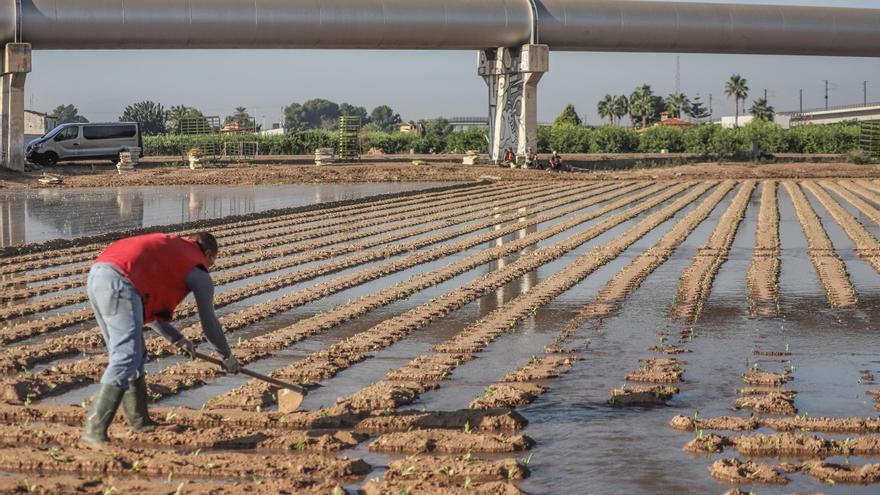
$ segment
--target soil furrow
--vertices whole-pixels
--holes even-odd
[[[784,181],[783,184],[791,197],[797,215],[808,243],[808,252],[821,284],[826,293],[829,304],[836,308],[853,307],[859,304],[855,289],[850,280],[844,264],[837,254],[831,241],[824,229],[820,219],[797,184],[790,181]]]
[[[267,210],[239,215],[234,215],[210,219],[204,219],[169,225],[160,225],[105,233],[69,239],[56,239],[43,242],[3,248],[0,252],[0,260],[11,262],[21,260],[25,261],[38,258],[46,254],[65,254],[68,249],[72,250],[84,248],[95,249],[121,238],[154,232],[163,232],[167,230],[195,232],[209,228],[221,227],[226,229],[260,224],[280,217],[305,219],[311,217],[319,217],[329,211],[343,213],[359,210],[365,204],[392,204],[404,201],[418,201],[449,193],[458,193],[465,194],[485,188],[497,183],[488,181],[482,181],[450,185],[426,189],[382,194],[359,198],[285,208]]]
[[[302,480],[350,479],[367,474],[371,467],[361,459],[342,459],[316,454],[293,455],[276,453],[270,456],[260,456],[260,462],[254,462],[253,456],[241,453],[220,453],[200,452],[196,455],[154,450],[108,446],[100,450],[69,446],[46,449],[31,447],[4,448],[0,464],[0,470],[33,473],[47,473],[134,475],[165,479],[172,473],[174,477],[193,478],[242,478],[263,477],[282,478],[293,475]]]
[[[751,306],[752,315],[769,316],[779,313],[779,289],[778,285],[781,263],[780,259],[781,249],[779,230],[780,217],[779,212],[776,181],[763,181],[762,186],[761,205],[759,211],[753,258],[746,276]]]
[[[419,275],[411,279],[306,319],[289,326],[240,343],[235,350],[237,358],[244,364],[268,357],[274,352],[288,347],[304,338],[327,330],[377,308],[405,298],[416,292],[443,282],[469,270],[516,252],[536,243],[597,217],[599,211],[587,213],[540,232],[533,233],[510,243],[488,249],[435,271]],[[197,363],[188,363],[165,370],[150,381],[151,395],[157,399],[203,385],[205,379],[217,377],[221,374],[216,368]],[[294,378],[300,380],[326,379],[334,375],[342,363],[350,364],[362,360],[363,345],[359,351],[350,351],[343,345],[332,345],[327,353],[319,354],[317,360],[301,363],[314,371],[299,374]],[[619,204],[640,198],[659,190],[662,185],[641,192],[623,200]],[[447,313],[438,311],[433,317],[438,317]],[[223,407],[215,403],[213,407]]]
[[[865,227],[831,196],[812,182],[804,182],[803,187],[816,197],[852,241],[859,256],[863,259],[877,271],[880,272],[880,244],[877,240]],[[880,212],[869,204],[835,184],[822,181],[819,185],[837,194],[851,204],[868,217],[880,219]]]
[[[387,200],[363,198],[354,206],[342,207],[333,207],[332,203],[328,205],[316,205],[308,211],[276,215],[268,215],[264,212],[255,213],[256,219],[243,222],[230,221],[203,221],[204,224],[215,224],[212,229],[218,239],[237,236],[244,234],[306,223],[318,223],[308,228],[316,228],[330,226],[342,223],[354,223],[371,217],[370,210],[377,209],[379,214],[385,209],[395,209],[453,198],[465,198],[469,195],[504,189],[504,185],[489,184],[465,190],[441,191],[396,199]],[[102,242],[73,248],[43,251],[31,254],[9,258],[0,258],[0,273],[4,274],[34,269],[28,262],[46,262],[47,258],[57,264],[73,259],[86,260],[95,256],[110,243]],[[209,226],[181,229],[179,225],[170,225],[163,227],[179,235],[187,235],[203,230]],[[354,220],[343,214],[355,212],[362,214]],[[162,227],[151,227],[146,229],[135,229],[154,232]],[[326,220],[327,215],[333,215],[332,220]],[[44,265],[43,268],[56,265]],[[231,245],[236,242],[226,242]]]
[[[251,430],[305,431],[322,430],[351,430],[364,433],[377,434],[406,431],[418,428],[463,430],[468,429],[481,432],[515,432],[524,428],[528,421],[516,412],[501,409],[481,411],[470,410],[450,411],[409,411],[374,414],[355,414],[347,413],[331,415],[323,411],[300,411],[288,413],[266,412],[252,412],[236,410],[210,411],[176,407],[172,408],[150,407],[150,413],[157,421],[187,427],[208,429],[221,428],[231,428],[238,431]],[[87,409],[78,406],[58,405],[37,405],[25,406],[0,404],[0,422],[15,427],[32,423],[55,424],[79,427],[85,422]],[[115,423],[123,424],[122,414],[116,414]]]
[[[731,447],[741,454],[750,457],[773,457],[811,459],[823,459],[836,456],[875,456],[880,454],[880,436],[873,435],[850,438],[842,440],[832,439],[798,433],[783,432],[785,433],[744,435],[740,436],[727,436],[710,434],[695,438],[685,446],[685,450],[692,453],[709,454],[720,453]]]
[[[496,230],[455,243],[430,250],[411,254],[403,259],[372,267],[351,275],[327,281],[265,303],[221,317],[221,322],[227,332],[235,331],[276,314],[324,297],[328,295],[404,269],[431,261],[505,235],[508,229],[512,232],[525,228],[530,222],[519,222],[507,229]],[[29,396],[36,398],[57,394],[69,389],[89,383],[105,365],[106,357],[102,355],[89,357],[35,373],[29,376],[10,378],[3,384],[3,396],[8,400],[23,400]],[[81,339],[71,335],[67,348],[61,348],[58,342],[42,351],[41,359],[53,354],[52,360],[61,355],[75,355],[82,344]],[[172,354],[174,350],[162,338],[153,338],[146,343],[151,358]],[[636,184],[594,197],[591,201],[600,202],[622,195],[630,188],[637,189],[644,186]],[[195,342],[201,342],[204,338],[199,325],[193,325],[182,330],[184,334]],[[6,361],[12,368],[33,362],[37,353],[32,352],[15,360]],[[100,332],[94,331],[97,345],[100,345]],[[264,281],[261,290],[269,283]]]
[[[699,248],[698,252],[691,264],[682,275],[673,305],[669,312],[669,318],[691,324],[698,319],[709,296],[715,278],[720,268],[727,259],[737,231],[744,217],[752,193],[756,185],[755,181],[744,181],[730,206],[721,217],[706,246]]]
[[[250,297],[357,265],[409,252],[462,235],[494,226],[500,223],[519,219],[523,213],[515,212],[430,237],[407,243],[392,245],[340,259],[334,262],[248,285],[219,294],[215,299],[215,307],[221,307]],[[51,332],[92,319],[91,310],[86,308],[43,320],[39,320],[5,328],[1,340],[8,343]],[[0,363],[15,359],[19,356],[27,356],[34,364],[40,353],[34,349],[53,349],[59,353],[71,345],[84,349],[103,345],[98,329],[94,328],[74,335],[47,340],[43,343],[9,349],[5,356],[0,356]],[[568,192],[557,193],[568,199],[558,200],[541,206],[551,208],[580,201],[598,195],[609,188],[583,190],[580,197],[568,198]],[[176,315],[178,319],[195,314],[197,308],[193,302],[186,302],[179,307]],[[247,278],[273,267],[268,265],[242,271],[237,277]],[[498,237],[521,227],[522,223],[494,232]],[[612,185],[611,189],[622,194],[640,186],[633,185],[615,189]],[[578,209],[584,206],[575,205],[564,210]],[[544,199],[553,200],[558,195],[548,195]],[[0,369],[7,369],[4,365],[0,364]],[[518,205],[539,203],[516,203]]]
[[[372,328],[351,337],[327,349],[314,353],[305,359],[274,372],[273,376],[316,381],[332,377],[336,372],[362,360],[364,352],[386,348],[417,329],[458,309],[486,293],[499,287],[548,262],[558,258],[580,245],[680,192],[684,186],[678,186],[659,196],[643,202],[639,205],[612,217],[591,228],[555,245],[544,247],[495,272],[487,274],[432,301],[387,320]],[[245,385],[222,396],[208,407],[255,409],[271,402],[272,388],[251,380]],[[681,208],[712,186],[705,184],[673,204]],[[640,223],[646,225],[672,207],[667,207],[664,211],[657,213]]]
[[[683,431],[710,430],[739,431],[752,431],[761,428],[767,428],[782,432],[813,432],[839,434],[851,434],[880,433],[880,418],[835,418],[802,416],[773,418],[761,417],[752,417],[746,418],[731,416],[707,417],[699,417],[695,418],[679,415],[672,418],[669,425],[675,429]]]
[[[338,236],[332,239],[344,239],[345,235],[363,229],[386,225],[386,231],[390,231],[387,225],[397,221],[405,221],[445,212],[452,207],[472,204],[476,201],[503,198],[516,200],[515,191],[508,191],[491,189],[469,197],[440,201],[403,208],[377,212],[367,216],[369,220],[361,218],[347,223],[337,220],[326,220],[317,225],[296,225],[280,231],[264,232],[225,241],[221,238],[220,243],[224,256],[214,268],[216,272],[269,258],[281,256],[300,251],[287,249],[269,249],[295,242],[303,242],[329,236]],[[77,262],[87,261],[58,270],[42,271],[15,279],[16,284],[39,282],[73,276],[87,273],[93,259],[100,251],[82,256]],[[23,289],[12,293],[10,297],[28,294],[28,290],[45,291],[44,287],[64,286],[69,287],[71,283],[83,279],[77,278],[43,285],[30,289]],[[31,267],[22,265],[18,271],[26,271],[44,268],[39,266]],[[51,263],[59,261],[54,259],[31,263]],[[468,212],[480,211],[478,206],[472,206]],[[527,192],[527,188],[520,188],[519,192]],[[326,227],[322,224],[333,224]],[[415,224],[420,222],[409,222]]]
[[[41,495],[101,494],[176,495],[253,495],[345,495],[349,494],[339,483],[322,481],[290,479],[260,479],[230,482],[218,482],[207,480],[171,480],[153,481],[115,476],[59,476],[24,474],[11,475],[0,474],[0,495],[18,495],[37,492]]]
[[[215,284],[220,285],[240,280],[243,273],[253,276],[343,254],[370,248],[383,244],[427,233],[435,230],[485,218],[486,205],[482,205],[456,210],[451,207],[490,200],[503,211],[515,209],[514,207],[499,207],[512,204],[525,204],[525,200],[546,198],[548,189],[528,194],[512,194],[501,198],[497,196],[472,198],[463,202],[436,208],[425,208],[417,219],[395,224],[400,219],[388,216],[385,222],[372,222],[382,227],[369,230],[356,230],[362,227],[341,228],[342,233],[314,241],[302,241],[298,238],[280,237],[271,241],[284,248],[263,251],[262,246],[249,244],[241,247],[249,254],[224,260],[214,268],[214,272],[262,261],[267,261],[302,253],[282,262],[266,265],[261,272],[250,273],[254,268],[215,275]],[[43,300],[0,310],[0,321],[41,312],[88,300],[84,290],[75,294]],[[51,292],[51,288],[61,285],[64,289],[72,287],[83,287],[86,278],[64,280],[58,284],[49,284],[33,289],[23,289],[18,295],[34,290],[44,293]],[[376,236],[381,234],[387,235],[329,249],[317,250],[336,244]],[[583,189],[570,187],[561,190],[568,193]],[[322,235],[300,236],[304,238],[323,237]],[[227,253],[226,247],[222,246],[223,254]],[[441,224],[427,225],[433,222],[441,222]]]

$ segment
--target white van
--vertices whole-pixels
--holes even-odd
[[[118,162],[120,152],[135,148],[142,148],[142,137],[138,123],[128,122],[118,123],[75,123],[63,124],[27,145],[26,156],[29,161],[37,164],[50,166],[62,161],[97,159],[110,159]]]

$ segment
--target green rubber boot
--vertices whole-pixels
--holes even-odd
[[[122,399],[122,408],[127,422],[132,432],[139,433],[153,432],[159,424],[154,421],[149,417],[147,404],[148,404],[146,381],[143,375],[136,380],[129,381],[129,387],[125,392]]]
[[[93,446],[100,446],[109,443],[109,439],[107,435],[107,431],[119,406],[123,396],[124,390],[112,385],[102,383],[98,393],[92,405],[86,418],[85,430],[81,438],[82,441]]]

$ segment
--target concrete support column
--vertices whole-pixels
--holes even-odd
[[[2,73],[0,73],[0,166],[17,171],[24,171],[25,157],[24,129],[25,81],[32,68],[31,47],[30,43],[7,43],[4,48]]]
[[[525,156],[528,146],[536,150],[537,142],[537,86],[544,73],[549,70],[549,46],[531,44],[516,48],[500,48],[481,51],[479,55],[479,74],[487,83],[489,91],[489,153],[492,160],[497,163],[503,158],[505,148],[512,148],[518,156]]]

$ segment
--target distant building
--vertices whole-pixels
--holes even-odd
[[[453,133],[454,132],[466,131],[475,128],[483,128],[488,127],[489,123],[488,117],[454,117],[449,119],[449,122],[452,126]]]
[[[268,136],[272,136],[281,135],[285,134],[286,131],[281,123],[273,123],[271,129],[263,130],[256,132],[257,135]]]
[[[672,127],[687,130],[695,126],[695,124],[689,121],[678,118],[672,117],[667,112],[663,112],[660,114],[661,120],[646,128],[640,130],[637,132],[644,132],[653,127]]]
[[[796,125],[792,120],[791,115],[781,114],[776,114],[773,121],[775,124],[784,129],[789,129],[792,125]],[[736,125],[737,119],[733,116],[726,116],[721,119],[720,123],[723,128],[733,129]],[[750,123],[756,119],[751,115],[745,115],[743,116],[739,116],[738,121],[739,128]]]
[[[46,114],[29,110],[25,110],[25,141],[26,143],[42,136],[57,126],[57,119]]]
[[[410,122],[403,123],[398,126],[399,132],[409,134],[413,134],[417,136],[423,136],[425,133],[425,129],[424,125],[410,121]]]

